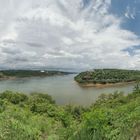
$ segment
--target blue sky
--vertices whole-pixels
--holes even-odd
[[[133,32],[140,37],[140,0],[112,0],[111,6],[110,8],[110,12],[111,12],[117,16],[121,17],[124,20],[121,25],[122,27],[123,28],[129,30]],[[140,46],[133,46],[135,47],[131,47],[124,50],[124,51],[128,51],[130,54],[131,55],[135,55],[135,50],[139,50],[140,48]]]
[[[124,23],[123,21],[122,27],[124,27],[126,29],[130,30],[140,36],[140,0],[112,0],[111,12],[112,12],[118,16],[122,17],[123,19],[124,17]],[[130,10],[129,12],[131,12],[128,14],[133,14],[134,18],[131,18],[125,17],[125,12],[126,14],[127,10],[128,6]]]
[[[106,68],[140,69],[140,0],[21,0],[23,1],[15,0],[0,0],[0,69],[17,69],[40,68],[44,69],[51,68],[74,69],[81,69]]]

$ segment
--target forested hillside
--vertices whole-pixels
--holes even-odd
[[[96,69],[92,71],[90,71],[82,72],[75,77],[75,80],[79,83],[87,83],[100,84],[117,83],[126,82],[130,82],[139,81],[140,79],[140,71],[136,70],[129,70],[113,69]]]
[[[3,140],[131,140],[140,140],[140,89],[137,85],[133,92],[127,96],[124,96],[123,93],[117,93],[106,95],[100,96],[96,103],[88,107],[78,107],[69,105],[65,106],[60,106],[56,105],[54,100],[50,96],[46,94],[33,93],[29,95],[8,91],[6,91],[0,94],[0,139]]]
[[[35,77],[44,76],[42,77],[48,76],[59,75],[70,74],[68,72],[54,71],[49,71],[45,70],[47,71],[35,70],[1,70],[0,73],[0,78],[10,78],[15,77],[15,78],[30,77]]]

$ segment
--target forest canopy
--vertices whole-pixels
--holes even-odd
[[[0,72],[0,76],[1,80],[3,78],[11,78],[15,77],[16,78],[31,77],[41,77],[39,76],[43,77],[47,76],[60,75],[71,74],[68,72],[58,71],[54,71],[40,70],[1,70]]]
[[[75,80],[79,83],[85,83],[102,84],[115,83],[130,82],[139,81],[140,79],[140,71],[136,70],[129,70],[113,69],[97,69],[90,71],[82,72],[75,77]]]

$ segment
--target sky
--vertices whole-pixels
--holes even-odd
[[[132,69],[136,69],[140,70],[140,0],[21,0],[23,1],[15,0],[0,0],[0,69],[45,69],[49,68],[58,69],[66,69],[85,70],[97,68],[111,68]]]

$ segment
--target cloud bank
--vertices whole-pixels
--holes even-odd
[[[23,1],[15,0],[0,0],[0,10],[1,8],[0,17],[0,68],[5,68],[18,69],[25,68],[23,69],[38,68],[69,68],[78,69],[105,68],[119,68],[136,69],[140,69],[140,50],[135,50],[133,55],[131,55],[131,52],[125,51],[129,48],[133,49],[132,48],[140,45],[140,38],[132,32],[122,28],[121,25],[124,21],[124,19],[111,14],[110,10],[111,4],[111,0],[40,0],[21,0]]]

